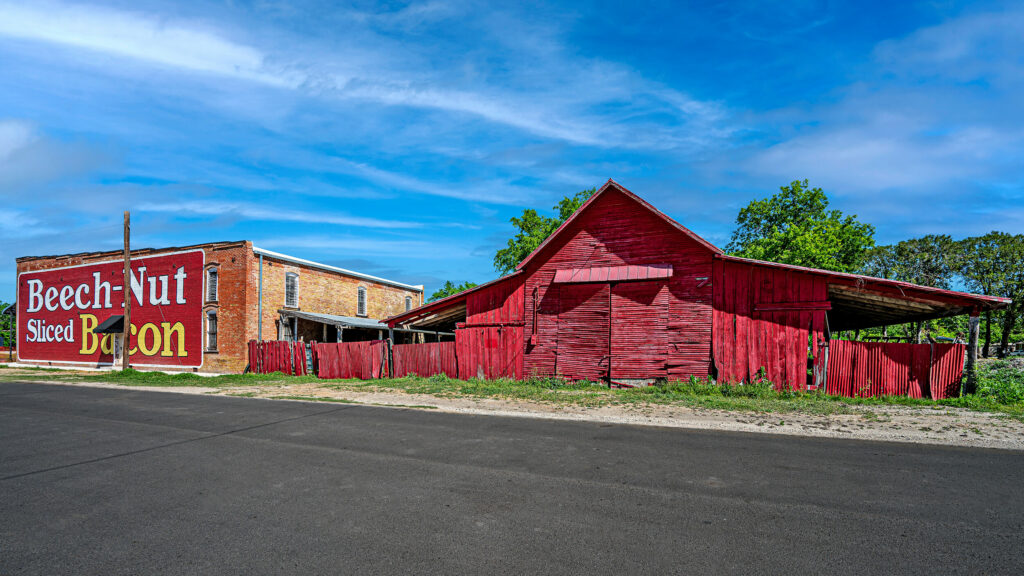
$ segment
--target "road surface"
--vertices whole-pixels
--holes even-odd
[[[88,388],[26,383],[0,383],[0,574],[518,574],[531,573],[602,574],[666,573],[713,574],[1024,574],[1024,455],[1016,452],[452,414],[431,411]]]

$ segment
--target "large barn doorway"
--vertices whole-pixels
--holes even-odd
[[[668,343],[668,286],[663,282],[614,283],[611,288],[611,379],[622,383],[637,384],[636,380],[650,381],[667,377],[666,363]]]
[[[607,380],[609,376],[610,284],[564,284],[559,289],[560,308],[558,322],[556,373],[570,379]]]
[[[558,315],[557,374],[572,379],[583,379],[631,384],[648,383],[667,377],[666,361],[668,349],[667,332],[669,287],[663,282],[624,282],[620,283],[596,283],[564,284],[559,287],[560,310]]]

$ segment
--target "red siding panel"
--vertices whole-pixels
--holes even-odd
[[[404,377],[409,375],[430,376],[443,373],[453,378],[458,378],[456,351],[456,343],[452,341],[415,344],[401,344],[392,346],[392,354],[395,377]]]
[[[553,285],[557,270],[608,268],[608,283],[641,275],[650,267],[672,266],[672,277],[657,281],[667,288],[650,312],[628,311],[653,321],[650,329],[661,333],[648,335],[664,352],[664,364],[640,357],[623,359],[625,368],[631,359],[651,368],[651,372],[638,377],[685,379],[692,375],[704,378],[709,374],[712,330],[712,251],[624,194],[610,189],[582,212],[539,254],[523,268],[525,280],[525,310],[534,310],[534,290],[538,300],[536,325],[528,319],[524,327],[526,346],[524,364],[526,374],[544,376],[559,374],[576,377],[596,377],[600,369],[607,371],[607,335],[604,347],[595,339],[607,320],[594,316],[601,326],[589,330],[595,334],[579,336],[585,341],[581,350],[569,351],[561,338],[574,338],[561,323],[562,310],[574,307],[573,301],[563,307],[560,289],[568,285]],[[568,361],[569,371],[563,370]]]
[[[387,350],[387,343],[383,340],[340,343],[321,343],[313,344],[313,356],[319,378],[328,379],[369,379],[387,377],[388,373],[386,358]]]
[[[852,397],[890,395],[908,396],[917,398],[926,397],[937,399],[958,395],[964,364],[964,346],[960,344],[911,344],[833,340],[829,345],[829,355],[826,391],[830,394]]]
[[[827,300],[827,287],[823,280],[810,274],[791,270],[755,266],[742,262],[717,259],[714,263],[714,358],[719,380],[726,382],[750,382],[763,367],[767,378],[780,388],[804,389],[808,381],[809,346],[822,338],[824,328],[824,311],[803,309],[809,301],[820,303]]]
[[[668,301],[670,294],[665,282],[642,282],[613,285],[611,292],[611,379],[624,379],[667,378],[668,332]]]
[[[558,320],[557,352],[556,373],[570,379],[600,380],[608,377],[610,344],[610,293],[608,284],[582,284],[578,285],[563,285],[558,288],[561,307]]]
[[[523,328],[519,326],[483,326],[460,328],[456,330],[456,350],[458,361],[458,377],[463,379],[478,378],[483,379],[506,378],[519,379],[523,378]]]

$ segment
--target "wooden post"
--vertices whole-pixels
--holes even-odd
[[[966,365],[966,383],[964,392],[971,395],[977,391],[977,369],[978,347],[980,318],[978,310],[972,310],[970,314],[968,327],[969,331]]]
[[[129,211],[124,211],[124,267],[123,286],[124,316],[124,324],[122,356],[122,370],[127,370],[130,365],[129,361],[131,318],[131,290],[130,245],[130,215]]]

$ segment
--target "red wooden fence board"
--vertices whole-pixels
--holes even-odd
[[[324,379],[369,379],[387,377],[388,373],[387,364],[387,342],[383,340],[337,343],[318,343],[313,345],[314,356],[318,371],[318,377]]]
[[[523,353],[524,347],[522,326],[482,326],[456,329],[456,350],[458,369],[458,377],[463,379],[478,378],[487,379],[504,378],[523,379]]]
[[[456,355],[456,343],[452,341],[430,343],[393,345],[392,354],[395,377],[404,377],[409,375],[430,376],[443,373],[453,378],[458,378],[458,373]]]
[[[916,398],[929,397],[937,399],[958,395],[964,364],[964,344],[920,344],[865,342],[834,340],[829,345],[829,354],[826,390],[829,394],[853,397],[862,396],[895,395],[908,396]]]

